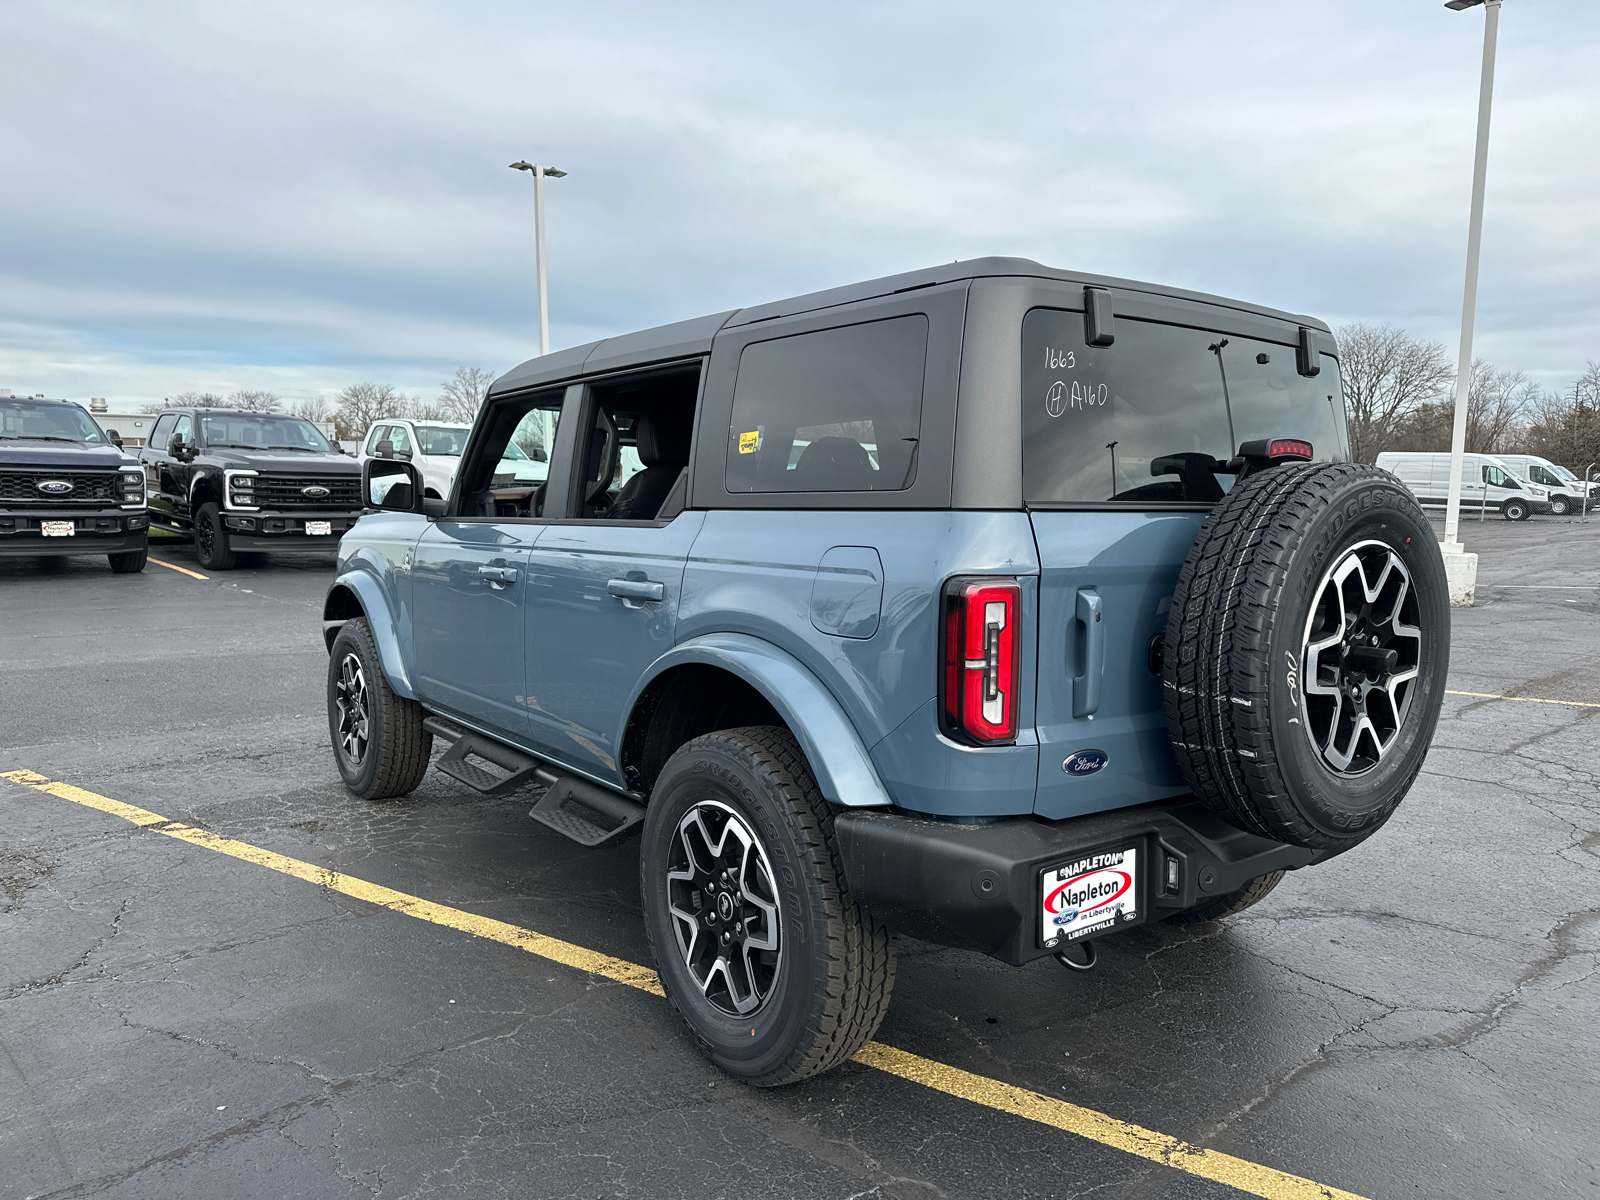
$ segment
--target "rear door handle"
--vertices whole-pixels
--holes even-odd
[[[1100,704],[1102,678],[1104,673],[1106,636],[1101,597],[1094,588],[1078,589],[1076,600],[1076,620],[1081,629],[1083,653],[1079,664],[1084,670],[1073,679],[1073,717],[1088,717],[1096,713]]]
[[[492,585],[497,584],[505,585],[515,582],[518,576],[517,569],[513,567],[497,566],[479,566],[478,574],[488,580]]]
[[[614,578],[608,581],[607,588],[610,594],[625,600],[633,600],[661,602],[665,597],[665,585],[659,582],[621,578]]]

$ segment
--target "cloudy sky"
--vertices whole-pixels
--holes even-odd
[[[1228,294],[1330,319],[1393,322],[1455,349],[1483,16],[1426,0],[1062,0],[997,4],[502,3],[486,1],[195,3],[5,0],[0,26],[0,388],[135,403],[183,391],[264,387],[296,399],[370,379],[429,396],[459,364],[503,371],[536,350],[531,181],[506,165],[526,156],[570,171],[548,189],[553,346],[948,260],[996,253]],[[1506,0],[1490,165],[1479,351],[1554,387],[1599,355],[1600,5],[1591,0]]]

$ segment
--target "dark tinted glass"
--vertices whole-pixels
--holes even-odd
[[[727,487],[730,492],[814,492],[902,490],[910,486],[915,474],[928,334],[927,317],[914,315],[754,343],[743,350],[736,383],[727,457]]]
[[[202,414],[200,418],[204,439],[209,446],[228,446],[247,449],[279,449],[332,454],[333,447],[315,426],[302,418],[265,414],[242,413]]]
[[[0,399],[0,436],[9,440],[62,440],[98,444],[103,444],[105,440],[99,428],[86,411],[76,405],[56,402],[40,402],[19,398]]]
[[[159,417],[157,422],[153,429],[147,445],[164,453],[168,450],[172,432],[176,422],[176,415],[169,413]]]
[[[1347,459],[1338,364],[1331,355],[1321,355],[1321,373],[1309,378],[1297,374],[1295,346],[1118,317],[1112,347],[1087,346],[1082,313],[1035,308],[1024,319],[1022,345],[1024,494],[1029,503],[1058,502],[1192,503],[1218,500],[1235,478],[1212,470],[1213,460],[1232,458],[1241,442],[1284,436],[1311,441],[1318,462]]]

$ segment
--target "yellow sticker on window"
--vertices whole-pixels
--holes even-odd
[[[758,451],[760,443],[760,431],[739,433],[739,454],[750,454]]]

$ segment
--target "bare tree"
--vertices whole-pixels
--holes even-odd
[[[495,377],[492,373],[476,367],[468,368],[462,367],[457,369],[452,379],[443,384],[437,406],[442,410],[438,418],[469,424],[474,421],[491,384]]]
[[[292,414],[310,421],[320,423],[328,420],[330,413],[328,402],[324,397],[317,396],[301,400],[293,406]]]
[[[256,389],[237,390],[229,396],[226,402],[227,407],[256,412],[277,412],[282,410],[283,404],[281,398],[271,391]]]
[[[143,411],[150,414],[158,413],[168,408],[179,407],[202,407],[223,408],[230,407],[229,403],[219,395],[207,392],[186,391],[173,396],[165,398],[160,403],[147,404]]]
[[[1524,420],[1539,398],[1538,388],[1521,372],[1505,371],[1479,359],[1472,364],[1468,395],[1465,451],[1475,453],[1514,452],[1524,439]],[[1453,388],[1438,400],[1419,406],[1396,428],[1387,448],[1406,451],[1442,451],[1450,449],[1453,435],[1454,403]]]
[[[1589,361],[1584,372],[1567,391],[1548,393],[1535,402],[1526,436],[1526,449],[1568,467],[1581,476],[1589,464],[1600,461],[1600,363]]]
[[[1436,401],[1452,376],[1442,344],[1417,340],[1398,327],[1357,322],[1337,330],[1341,359],[1341,370],[1352,455],[1357,462],[1373,462],[1379,452],[1389,448],[1404,423],[1423,405]]]
[[[339,409],[334,419],[339,439],[350,440],[362,438],[373,422],[401,415],[410,400],[389,385],[365,382],[347,386],[336,396]]]

